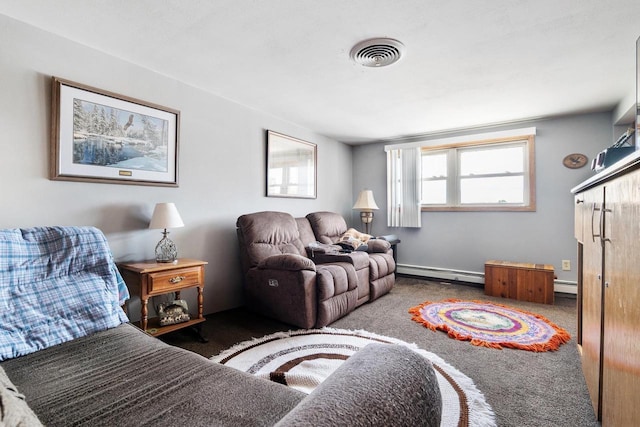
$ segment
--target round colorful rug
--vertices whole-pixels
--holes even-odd
[[[557,350],[560,345],[569,341],[571,337],[567,331],[540,315],[495,303],[479,301],[465,301],[454,299],[450,299],[439,302],[425,302],[408,310],[413,320],[432,330],[440,330],[446,332],[450,337],[464,341],[470,341],[473,345],[499,349],[508,348],[540,352]]]
[[[391,343],[406,346],[431,361],[434,367],[442,396],[443,404],[441,426],[478,427],[492,427],[496,425],[494,412],[472,380],[437,355],[400,340],[361,330],[355,331],[325,327],[321,329],[303,330],[276,333],[257,339],[240,343],[212,358],[216,362],[226,365],[262,378],[281,383],[309,394],[331,374],[350,356],[368,344],[374,342]]]

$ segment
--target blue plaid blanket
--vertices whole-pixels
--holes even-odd
[[[130,297],[127,288],[117,269],[105,237],[101,231],[93,227],[34,227],[36,228],[0,230],[0,361],[20,356],[116,326],[129,321],[120,306]]]

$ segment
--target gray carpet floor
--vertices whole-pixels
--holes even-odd
[[[345,317],[333,323],[330,327],[344,329],[360,329],[414,343],[423,349],[437,354],[473,380],[493,409],[499,426],[539,427],[548,426],[599,426],[593,412],[582,372],[575,340],[576,328],[576,297],[556,295],[555,305],[537,304],[485,296],[481,287],[430,281],[399,276],[396,285],[390,293],[373,302],[365,304]],[[469,343],[452,339],[442,332],[434,332],[411,320],[408,309],[425,301],[439,301],[448,298],[491,301],[541,314],[568,331],[573,338],[556,351],[539,353],[508,349],[498,350],[474,346]],[[189,332],[177,332],[163,337],[164,341],[210,357],[238,342],[279,331],[287,331],[296,328],[256,315],[241,308],[209,315],[202,330],[210,341],[205,344],[196,341]]]

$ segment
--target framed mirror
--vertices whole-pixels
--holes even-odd
[[[267,197],[312,198],[316,198],[316,167],[317,149],[316,145],[299,139],[268,130],[267,135],[267,162],[266,193]]]

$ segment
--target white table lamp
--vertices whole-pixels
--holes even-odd
[[[361,220],[365,227],[365,233],[370,234],[371,226],[373,219],[374,215],[373,210],[377,210],[379,209],[374,199],[373,192],[365,189],[360,192],[357,200],[352,209],[360,210],[362,212],[360,214]]]
[[[176,228],[183,227],[184,224],[174,203],[157,203],[154,209],[149,227],[151,229],[163,229],[163,237],[157,244],[155,249],[156,261],[163,263],[175,262],[177,259],[177,249],[175,244],[166,236],[170,233],[166,231],[169,228]]]

